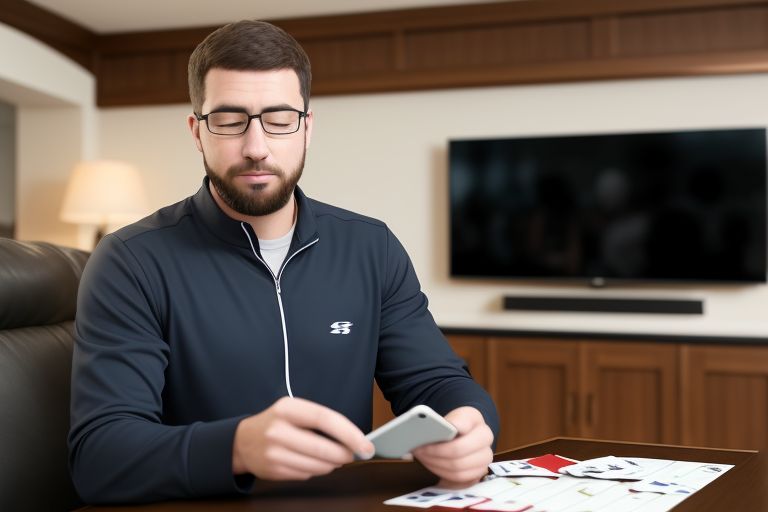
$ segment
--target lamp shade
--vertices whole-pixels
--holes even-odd
[[[148,212],[148,204],[141,176],[136,168],[126,163],[112,160],[84,161],[75,167],[68,183],[60,216],[63,221],[80,224],[91,224],[101,226],[131,222],[137,220]]]

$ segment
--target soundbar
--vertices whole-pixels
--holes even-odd
[[[503,309],[508,310],[552,311],[587,312],[620,313],[667,314],[690,314],[699,315],[703,314],[703,301],[694,299],[650,299],[616,298],[566,297],[505,296],[503,302]]]

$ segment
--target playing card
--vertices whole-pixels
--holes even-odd
[[[388,505],[405,506],[420,508],[429,508],[449,498],[454,494],[453,490],[434,487],[428,487],[418,491],[387,500],[383,503]]]
[[[489,464],[489,467],[494,474],[498,476],[531,476],[560,477],[558,470],[563,467],[575,464],[577,461],[552,454],[547,454],[542,456],[526,459],[513,460],[496,462]]]
[[[488,501],[488,498],[466,493],[458,492],[453,494],[448,498],[441,501],[434,506],[437,508],[462,509],[484,502]]]
[[[500,478],[490,475],[485,480],[462,491],[479,496],[490,498],[507,491],[518,486],[518,484],[507,478]]]
[[[659,459],[635,458],[608,456],[584,461],[561,468],[559,472],[578,477],[586,477],[615,480],[641,480],[673,463],[674,461]]]
[[[469,510],[496,512],[522,512],[531,510],[534,505],[529,504],[510,502],[487,501],[470,507]]]
[[[529,459],[528,458],[528,463],[541,468],[547,469],[555,473],[557,473],[563,467],[572,465],[578,463],[579,461],[552,454],[547,454],[545,455]]]
[[[636,491],[646,491],[667,494],[692,494],[714,480],[734,466],[723,464],[708,464],[678,461],[668,466],[650,477],[632,485],[632,489]]]

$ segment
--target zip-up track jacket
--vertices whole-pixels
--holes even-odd
[[[495,433],[499,430],[496,410],[488,395],[473,381],[462,362],[452,351],[433,320],[411,264],[401,244],[382,222],[311,200],[297,188],[298,221],[288,255],[276,276],[260,258],[257,239],[250,225],[229,218],[213,202],[206,178],[201,189],[193,196],[102,239],[89,260],[79,288],[71,399],[70,464],[75,485],[86,502],[134,502],[250,491],[255,479],[232,476],[232,447],[236,426],[243,418],[263,410],[288,393],[323,404],[345,415],[364,432],[370,430],[372,409],[371,393],[374,376],[397,414],[423,402],[443,415],[464,404],[478,408]]]

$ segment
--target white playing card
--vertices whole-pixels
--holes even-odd
[[[493,475],[489,476],[483,481],[467,489],[462,490],[464,491],[481,497],[491,498],[519,486],[517,483],[512,481],[511,479],[494,477]]]
[[[519,476],[531,476],[558,477],[561,475],[547,469],[530,464],[527,459],[521,459],[519,460],[513,460],[496,462],[489,464],[489,467],[494,474],[498,476],[510,477]]]
[[[485,511],[492,512],[523,512],[528,511],[534,507],[530,504],[506,502],[487,501],[470,507],[469,510]]]
[[[723,464],[710,464],[682,461],[677,461],[649,477],[632,485],[632,489],[636,491],[646,491],[667,494],[691,494],[702,488],[734,466]]]
[[[614,480],[641,480],[653,473],[663,469],[674,462],[670,460],[624,457],[607,456],[583,461],[579,463],[561,468],[560,472],[578,477],[587,477]]]
[[[449,489],[444,489],[436,487],[428,487],[418,491],[387,500],[383,503],[387,505],[406,506],[420,508],[428,508],[451,497],[454,491]]]
[[[464,509],[471,506],[488,501],[488,498],[483,497],[472,494],[462,493],[454,493],[452,496],[445,500],[439,501],[439,506],[443,508],[447,508]]]

